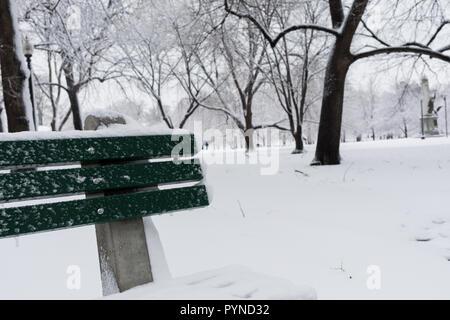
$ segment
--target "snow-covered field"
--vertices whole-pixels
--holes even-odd
[[[424,140],[414,139],[373,142],[347,143],[342,145],[343,164],[339,166],[309,167],[314,148],[307,147],[308,152],[302,155],[291,155],[288,148],[280,149],[280,169],[277,175],[261,175],[258,165],[209,165],[206,178],[214,191],[212,205],[207,208],[153,217],[153,221],[158,229],[172,276],[181,280],[171,282],[171,291],[161,283],[142,287],[133,290],[137,297],[158,298],[171,298],[170,292],[191,292],[185,285],[198,277],[188,275],[212,273],[226,282],[225,271],[240,279],[239,274],[247,274],[254,279],[255,274],[268,275],[271,280],[280,278],[288,280],[287,285],[309,286],[315,289],[319,299],[335,299],[450,298],[450,147],[450,138],[432,138]],[[85,227],[8,239],[0,240],[0,298],[99,298],[101,294],[94,228]],[[81,289],[72,291],[67,288],[68,268],[72,265],[79,266],[81,273]],[[367,272],[380,271],[380,287],[375,289],[366,283],[375,275]],[[201,291],[193,289],[193,298],[228,297],[225,295],[201,296]],[[263,283],[262,290],[270,291],[266,281],[257,281],[256,290]],[[231,265],[241,265],[243,269],[226,268]],[[262,298],[256,292],[253,298]]]

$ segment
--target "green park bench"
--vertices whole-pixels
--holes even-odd
[[[95,224],[101,268],[103,258],[111,265],[120,291],[151,281],[151,269],[142,221],[142,217],[151,215],[207,206],[209,202],[206,188],[202,183],[203,176],[200,164],[194,158],[196,151],[193,134],[167,135],[116,136],[102,137],[83,133],[71,138],[0,141],[0,171],[0,200],[2,204],[12,202],[0,209],[0,238]],[[56,197],[76,195],[85,194],[85,199],[54,202]],[[173,151],[182,140],[189,148],[179,148],[174,158]],[[41,200],[38,204],[28,205],[27,200]]]

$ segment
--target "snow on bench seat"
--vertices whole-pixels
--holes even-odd
[[[220,269],[198,273],[192,275],[164,281],[151,283],[131,289],[122,293],[109,296],[105,299],[154,299],[195,300],[199,299],[216,300],[242,300],[240,299],[262,300],[267,299],[271,300],[278,299],[300,300],[307,299],[316,299],[316,293],[314,289],[306,286],[297,286],[286,280],[260,274],[254,272],[244,267],[238,266],[231,266]]]

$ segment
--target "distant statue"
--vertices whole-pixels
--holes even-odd
[[[427,136],[439,135],[438,122],[438,115],[435,109],[436,91],[431,98],[428,79],[425,76],[422,80],[422,100],[421,98],[422,105],[422,115],[421,119],[422,137]]]
[[[428,107],[427,114],[433,114],[434,112],[434,105],[435,97],[431,97],[433,98],[430,98],[428,105]]]

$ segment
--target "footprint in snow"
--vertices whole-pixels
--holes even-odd
[[[433,224],[437,224],[440,225],[446,223],[446,220],[445,220],[441,218],[435,218],[437,219],[433,219],[432,222]]]
[[[444,258],[448,260],[449,262],[450,260],[450,249],[449,252],[446,254],[444,254]]]
[[[252,297],[258,290],[257,288],[253,289],[245,290],[242,291],[244,292],[240,293],[233,294],[233,296],[238,298],[245,299],[251,299]]]
[[[415,241],[422,242],[427,242],[433,239],[433,238],[430,234],[426,233],[422,233],[424,234],[419,234],[415,236]]]
[[[233,281],[223,281],[225,282],[221,282],[211,286],[214,288],[225,288],[233,285],[236,283]]]
[[[218,277],[218,275],[211,275],[213,276],[209,276],[199,279],[186,283],[188,285],[197,285],[212,279]]]

